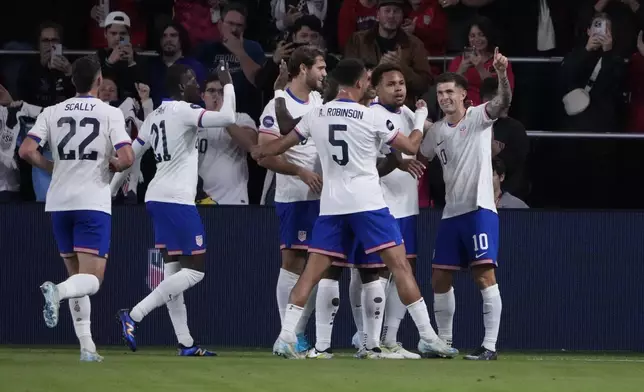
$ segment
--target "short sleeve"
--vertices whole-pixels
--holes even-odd
[[[110,110],[109,119],[108,131],[111,142],[115,149],[116,150],[126,145],[131,145],[131,140],[126,130],[126,126],[124,116],[120,109],[112,108],[110,106]]]
[[[496,121],[490,118],[486,110],[487,103],[483,104],[469,108],[467,114],[468,119],[471,124],[477,126],[481,126],[484,128],[480,130],[482,130],[492,125]]]
[[[34,140],[42,147],[47,143],[48,139],[49,121],[49,117],[51,112],[51,108],[45,108],[38,116],[34,125],[28,132],[27,136]]]
[[[248,114],[244,113],[237,113],[236,116],[236,125],[240,127],[246,127],[251,128],[256,131],[257,131],[257,127],[255,122]]]
[[[420,154],[426,158],[431,161],[435,156],[435,152],[434,147],[436,143],[435,141],[436,139],[435,134],[437,130],[435,126],[432,126],[427,132],[420,146],[419,150]]]
[[[177,113],[178,118],[182,120],[185,125],[189,127],[195,127],[202,128],[201,120],[206,110],[199,106],[200,105],[190,104],[186,102],[181,102],[175,109]]]
[[[273,99],[269,101],[260,117],[259,133],[263,133],[272,135],[280,138],[280,132],[279,127],[277,123],[275,111],[275,100]]]
[[[142,124],[136,139],[136,142],[140,144],[140,145],[144,147],[149,144],[149,142],[151,134],[151,124],[150,126],[151,121],[149,120],[150,116]]]
[[[313,109],[304,115],[300,121],[296,126],[294,130],[302,141],[308,139],[311,133],[311,125],[313,122],[313,118],[317,110]]]
[[[373,114],[373,128],[376,133],[379,140],[384,144],[390,145],[399,133],[399,130],[395,128],[394,124],[385,114],[378,111],[372,109],[371,111]]]

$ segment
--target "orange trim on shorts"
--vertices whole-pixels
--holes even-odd
[[[86,248],[78,247],[73,247],[74,251],[78,253],[83,253],[95,255],[104,258],[108,259],[108,254],[101,255],[97,249]]]
[[[396,242],[394,241],[392,241],[387,243],[365,250],[365,254],[369,254],[374,253],[381,250],[397,246]]]
[[[463,268],[459,266],[445,265],[436,264],[432,264],[432,268],[444,270],[447,270],[460,271],[464,270]]]
[[[60,256],[64,258],[66,258],[71,257],[76,255],[76,253],[60,253]]]
[[[352,267],[358,269],[384,268],[385,264],[380,263],[360,264],[349,263],[341,262],[332,262],[333,267],[334,266],[343,267]]]
[[[168,250],[167,252],[169,256],[183,255],[183,252],[180,250],[170,251]]]
[[[155,248],[160,249],[164,249],[168,247],[164,244],[155,244]]]
[[[196,250],[191,252],[191,255],[205,254],[206,253],[206,249],[199,249],[201,250]]]
[[[417,255],[415,254],[409,254],[405,256],[407,257],[405,258],[410,259],[417,258]]]
[[[280,246],[280,250],[309,250],[309,246],[307,245],[292,245],[289,247],[288,248],[285,244],[281,244]]]
[[[494,260],[490,259],[485,259],[481,260],[478,260],[470,263],[470,266],[474,266],[488,264],[492,264],[496,266]]]
[[[310,253],[315,253],[338,258],[347,259],[347,256],[343,254],[335,252],[328,251],[321,249],[313,248],[309,248],[308,251]]]

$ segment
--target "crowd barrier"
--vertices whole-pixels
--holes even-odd
[[[500,212],[501,242],[498,276],[504,307],[499,339],[499,350],[644,350],[644,244],[641,240],[644,224],[644,212],[573,212],[565,211],[509,210]],[[197,340],[211,347],[271,347],[278,333],[280,320],[276,309],[275,288],[279,265],[277,218],[270,207],[217,207],[200,209],[207,235],[207,267],[205,280],[185,294],[191,330]],[[1,248],[3,260],[0,276],[0,296],[3,300],[0,317],[0,344],[77,344],[67,304],[62,304],[60,323],[56,329],[47,329],[42,319],[42,298],[38,286],[45,280],[60,281],[67,277],[52,236],[50,220],[40,204],[0,205]],[[118,309],[130,307],[143,298],[162,277],[162,264],[153,247],[153,235],[149,219],[143,206],[114,207],[111,251],[103,287],[92,299],[92,329],[98,346],[120,344],[120,330],[114,317]],[[454,343],[460,348],[475,347],[481,342],[483,331],[480,295],[465,273],[455,280],[457,306]],[[430,257],[440,216],[437,210],[424,210],[419,220],[419,259],[417,276],[422,291],[431,308]],[[152,312],[142,323],[137,335],[141,346],[176,344],[166,308]],[[348,277],[346,272],[341,285],[341,303],[333,337],[334,348],[347,347],[354,332],[347,291]],[[401,342],[415,348],[418,336],[407,315],[400,332]],[[314,334],[312,319],[309,333]]]

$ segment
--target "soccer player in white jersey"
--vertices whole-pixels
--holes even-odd
[[[91,304],[89,297],[98,291],[103,278],[110,245],[111,225],[111,213],[110,170],[121,171],[131,166],[134,160],[130,139],[125,129],[125,121],[122,112],[96,98],[102,78],[100,65],[94,58],[84,57],[75,61],[72,67],[72,79],[77,92],[77,96],[43,110],[19,150],[20,156],[35,166],[53,174],[46,198],[46,211],[51,212],[54,236],[69,275],[67,280],[57,285],[47,281],[40,287],[45,298],[44,317],[47,326],[53,328],[58,324],[60,301],[67,299],[74,323],[74,328],[81,345],[81,361],[102,361],[91,336],[90,321]],[[48,142],[52,147],[53,162],[47,160],[37,149]]]
[[[258,136],[257,127],[254,120],[247,113],[235,113],[236,120],[234,124],[226,128],[207,128],[199,129],[198,136],[199,166],[199,175],[203,181],[203,189],[208,196],[218,204],[235,205],[249,204],[247,184],[249,176],[248,169],[247,154],[251,146],[256,144]],[[217,74],[211,74],[204,82],[201,95],[207,110],[219,111],[223,103],[223,88]]]
[[[295,329],[302,316],[303,309],[313,288],[334,260],[346,260],[352,249],[354,237],[358,238],[368,253],[379,252],[383,261],[394,275],[401,299],[406,304],[418,328],[421,338],[434,353],[446,356],[454,356],[459,352],[449,347],[435,333],[430,323],[428,312],[406,258],[402,236],[396,223],[385,204],[376,167],[376,158],[383,142],[389,144],[395,149],[410,155],[415,155],[422,139],[422,131],[427,114],[426,108],[417,110],[414,129],[409,138],[401,134],[387,117],[358,103],[362,99],[369,84],[368,75],[363,63],[356,59],[343,59],[334,70],[332,76],[339,86],[339,93],[336,99],[306,114],[294,130],[285,137],[253,148],[253,158],[260,160],[266,156],[278,155],[311,136],[315,142],[323,169],[325,185],[322,189],[320,215],[315,224],[312,240],[309,249],[309,260],[300,278],[292,290],[275,351],[288,358],[305,358],[296,349],[297,339]]]
[[[450,343],[452,339],[452,324],[455,311],[455,299],[452,284],[453,272],[469,268],[483,297],[483,318],[485,334],[481,347],[464,358],[471,360],[497,360],[496,345],[502,309],[501,298],[495,275],[497,263],[499,236],[498,218],[494,197],[491,152],[493,122],[510,106],[512,95],[507,75],[507,59],[496,48],[494,56],[493,65],[499,80],[498,92],[492,100],[482,105],[465,109],[464,105],[467,89],[467,81],[461,75],[449,73],[441,75],[437,81],[437,100],[446,117],[433,125],[421,148],[421,154],[429,159],[437,156],[441,162],[446,189],[446,204],[437,236],[433,259],[432,285],[434,290],[434,310],[440,337]]]
[[[279,313],[282,321],[290,293],[303,270],[307,259],[307,250],[311,240],[314,223],[319,214],[319,202],[321,187],[321,167],[313,139],[300,141],[281,157],[269,157],[261,161],[260,165],[276,173],[276,184],[275,205],[279,220],[282,263],[277,283],[276,294]],[[291,55],[288,62],[288,71],[291,79],[284,98],[288,111],[296,118],[321,105],[322,101],[319,91],[326,76],[326,65],[323,52],[311,46],[304,46],[295,50]],[[262,145],[281,137],[275,114],[275,97],[266,106],[260,118],[259,144]],[[297,329],[299,351],[304,352],[311,347],[303,334],[314,306],[315,292],[311,297],[301,322]]]
[[[215,354],[196,345],[189,331],[183,292],[200,282],[204,276],[206,241],[204,230],[195,202],[198,177],[198,167],[197,132],[199,128],[228,127],[235,122],[235,93],[227,67],[222,61],[216,71],[223,86],[224,103],[219,112],[205,110],[194,103],[200,100],[198,83],[192,70],[183,65],[175,64],[169,68],[166,77],[166,90],[172,99],[166,100],[152,113],[145,120],[134,147],[135,156],[140,156],[149,148],[153,149],[157,164],[157,171],[147,190],[145,198],[147,209],[152,218],[155,236],[155,247],[160,248],[164,261],[164,280],[145,298],[130,311],[123,309],[118,314],[124,340],[133,352],[137,349],[135,337],[136,326],[155,308],[166,305],[179,343],[179,356],[214,356]],[[121,174],[112,181],[112,189],[117,189],[125,177]]]

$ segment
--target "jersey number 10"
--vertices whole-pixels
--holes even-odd
[[[166,131],[165,125],[165,121],[163,119],[158,125],[153,123],[151,127],[151,130],[155,137],[154,142],[153,148],[155,156],[156,162],[169,161],[171,160],[171,156],[168,151]],[[162,142],[162,151],[158,151],[159,143],[160,138]]]
[[[77,130],[76,120],[72,117],[63,117],[58,120],[57,125],[60,128],[67,124],[69,125],[69,132],[60,141],[57,146],[58,155],[60,160],[77,160],[77,155],[79,160],[89,160],[96,161],[98,154],[96,150],[85,154],[85,150],[89,144],[99,136],[99,131],[100,125],[99,121],[95,118],[88,117],[82,118],[79,124],[82,127],[92,126],[92,131],[78,146],[78,154],[73,148],[67,153],[65,153],[64,148],[76,134]]]
[[[333,159],[338,165],[343,166],[347,165],[349,161],[348,146],[346,140],[336,139],[336,132],[347,132],[347,126],[342,124],[330,124],[328,134],[329,143],[333,146],[341,148],[341,154],[340,156],[333,154],[332,157]]]

